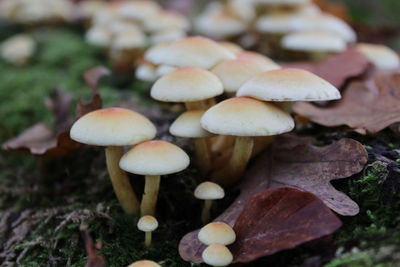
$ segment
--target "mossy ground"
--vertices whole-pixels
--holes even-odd
[[[125,266],[138,259],[149,258],[159,261],[164,266],[191,266],[180,259],[177,249],[180,238],[187,232],[198,227],[201,203],[193,198],[192,192],[200,176],[194,166],[180,174],[162,178],[159,212],[160,229],[154,234],[154,245],[148,250],[142,248],[143,234],[137,230],[135,218],[124,215],[117,204],[106,174],[103,151],[99,148],[85,148],[67,158],[49,159],[7,152],[0,152],[0,224],[0,253],[7,251],[8,255],[0,254],[0,259],[6,267],[18,261],[17,266],[83,266],[86,259],[84,248],[79,236],[78,226],[82,223],[88,224],[90,233],[103,244],[100,252],[111,266]],[[263,259],[251,266],[298,266],[310,257],[317,256],[330,267],[343,266],[392,266],[398,258],[392,256],[399,250],[400,230],[400,197],[399,193],[400,181],[396,161],[389,152],[400,149],[400,142],[389,130],[374,136],[362,137],[336,129],[313,128],[310,133],[317,137],[321,144],[343,136],[350,136],[365,144],[370,153],[370,162],[364,171],[351,179],[334,183],[339,188],[360,204],[361,211],[358,216],[343,219],[344,225],[329,242],[328,251],[322,251],[310,244]],[[82,79],[82,73],[93,66],[109,64],[99,51],[85,44],[79,29],[57,29],[47,28],[31,32],[40,46],[31,65],[19,69],[0,61],[0,117],[1,141],[11,138],[32,124],[41,121],[52,124],[52,116],[42,103],[54,86],[73,93],[76,99],[90,94]],[[117,104],[123,91],[124,98],[143,92],[141,87],[127,79],[107,79],[100,89],[106,106]],[[227,199],[214,207],[214,216],[223,210],[235,196],[230,194]],[[143,178],[131,177],[135,188],[143,188]],[[375,157],[380,153],[392,160],[390,164]],[[332,249],[332,242],[337,246]]]

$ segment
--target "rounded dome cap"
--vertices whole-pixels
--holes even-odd
[[[213,73],[203,69],[195,67],[188,67],[186,68],[180,68],[165,75],[158,80],[156,82],[151,89],[151,97],[157,100],[167,102],[187,102],[203,100],[219,95],[223,93],[223,85]]]
[[[121,169],[131,173],[142,175],[165,175],[178,172],[186,168],[190,163],[189,157],[182,149],[175,145],[165,141],[157,140],[143,142],[135,146],[131,149],[121,158],[120,165]]]
[[[160,267],[162,266],[153,261],[147,260],[140,260],[142,261],[138,261],[128,266],[129,267]]]
[[[283,48],[290,50],[312,52],[340,52],[345,50],[347,46],[346,42],[339,36],[328,32],[318,31],[308,31],[306,32],[294,32],[287,35],[282,39],[281,44]]]
[[[233,256],[227,247],[223,245],[219,244],[211,244],[204,250],[202,254],[202,258],[205,263],[210,265],[213,266],[226,266],[233,262]]]
[[[382,45],[374,44],[361,43],[356,45],[356,49],[367,57],[369,61],[373,64],[379,69],[394,69],[400,67],[400,59],[396,52],[386,46]]]
[[[116,146],[133,145],[145,140],[149,140],[155,137],[156,133],[156,128],[146,117],[132,110],[121,108],[107,108],[94,111],[87,114],[82,117],[74,123],[70,131],[70,135],[72,139],[78,142],[91,145],[106,146]]]
[[[155,217],[148,215],[147,215],[140,218],[137,224],[137,226],[140,231],[147,232],[151,232],[158,228],[158,222]]]
[[[225,195],[224,189],[222,187],[215,183],[211,182],[203,182],[196,187],[194,194],[196,198],[206,200],[222,199]]]
[[[181,137],[190,138],[204,138],[213,136],[213,134],[208,132],[201,127],[200,121],[205,111],[201,110],[191,110],[185,112],[178,117],[171,125],[169,130],[172,135]]]
[[[237,92],[237,96],[248,96],[265,101],[322,101],[340,99],[341,97],[340,92],[333,85],[316,75],[305,70],[288,68],[286,69],[275,70],[262,73],[245,83]]]
[[[281,110],[277,107],[271,104],[260,101],[255,99],[242,97],[236,97],[221,102],[207,110],[201,120],[201,126],[208,131],[213,133],[222,135],[245,136],[269,136],[291,131],[294,127],[294,122],[290,115]]]
[[[198,234],[198,238],[202,243],[207,245],[214,244],[218,244],[229,245],[235,242],[236,238],[236,235],[233,229],[227,224],[223,222],[212,222],[202,227]]]

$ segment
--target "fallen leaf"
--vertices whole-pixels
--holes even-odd
[[[313,0],[315,4],[319,6],[323,12],[329,13],[343,20],[348,22],[350,21],[350,17],[346,7],[343,3],[332,3],[332,1],[322,0]]]
[[[313,146],[311,138],[300,137],[285,135],[277,138],[270,148],[261,154],[255,161],[247,172],[240,186],[240,195],[227,210],[214,220],[221,221],[233,226],[242,212],[247,201],[255,195],[271,187],[276,188],[289,186],[310,192],[317,196],[330,208],[342,215],[354,215],[358,213],[359,209],[358,205],[343,193],[338,191],[330,184],[331,180],[346,178],[362,170],[367,161],[368,155],[363,146],[357,141],[346,138],[326,146],[321,147]],[[204,248],[197,238],[198,230],[185,235],[180,243],[179,250],[181,256],[184,260],[196,263],[201,262],[201,253]]]
[[[96,252],[101,248],[101,244],[94,244],[94,243],[88,231],[87,226],[88,225],[81,225],[80,228],[81,235],[84,242],[87,256],[87,261],[85,265],[85,267],[103,267],[107,266],[106,262],[103,256],[100,255]]]
[[[230,247],[231,251],[235,256],[234,263],[244,263],[253,261],[263,256],[270,255],[282,250],[296,247],[298,245],[333,233],[340,227],[342,223],[334,213],[317,197],[311,193],[288,187],[283,187],[275,189],[268,189],[252,197],[246,204],[242,212],[238,218],[233,228],[237,236],[237,241]]]
[[[345,85],[347,81],[353,78],[358,77],[365,73],[370,65],[370,64],[367,58],[353,48],[351,48],[343,52],[329,57],[327,59],[320,62],[308,62],[290,63],[282,64],[283,67],[292,68],[298,68],[306,70],[312,72],[326,80],[332,84],[336,87],[340,89]]]
[[[302,116],[307,118],[316,123],[326,126],[332,127],[336,126],[347,125],[355,131],[361,134],[372,133],[376,133],[393,124],[400,122],[400,71],[395,72],[378,72],[370,79],[364,82],[355,82],[351,83],[342,96],[341,100],[326,108],[316,106],[312,104],[303,102],[296,103],[293,107],[294,111]]]

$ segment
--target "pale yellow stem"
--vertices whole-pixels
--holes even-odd
[[[149,215],[154,216],[155,214],[156,206],[158,195],[160,183],[160,176],[151,176],[149,175],[145,177],[145,187],[144,192],[142,197],[142,201],[140,209],[141,209],[141,216]]]
[[[145,232],[145,243],[144,241],[145,247],[149,247],[151,246],[152,238],[152,232]]]
[[[210,212],[213,201],[213,200],[206,199],[204,203],[204,205],[202,211],[201,217],[203,225],[207,224],[210,220]]]
[[[201,100],[202,101],[198,101],[186,102],[184,103],[187,110],[200,110],[198,109],[202,110],[207,109],[207,105],[206,105],[205,101]]]
[[[205,174],[209,172],[211,168],[211,164],[210,153],[208,145],[207,140],[206,138],[198,138],[194,139],[197,163],[201,171]]]

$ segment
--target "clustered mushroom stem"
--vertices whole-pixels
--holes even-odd
[[[145,232],[145,247],[150,247],[152,240],[152,232]]]
[[[205,174],[209,172],[211,168],[211,164],[210,153],[208,145],[207,140],[206,138],[198,138],[194,140],[196,152],[196,157],[198,165],[202,172]]]
[[[106,162],[108,171],[113,188],[121,206],[126,213],[132,215],[137,215],[139,211],[140,204],[132,188],[127,175],[119,166],[119,162],[123,154],[122,147],[113,146],[109,146],[105,148],[106,152]]]
[[[197,101],[185,102],[185,106],[187,110],[200,110],[198,109],[202,110],[207,109],[207,105],[205,101],[206,100],[200,100],[202,101]]]
[[[326,58],[329,54],[330,53],[322,52],[313,52],[310,54],[311,60],[316,62],[321,61]]]
[[[242,175],[251,157],[254,144],[254,140],[253,137],[243,136],[236,136],[235,143],[232,155],[229,163],[230,177],[223,177],[229,180],[225,181],[229,186],[235,184]]]
[[[155,214],[156,206],[158,195],[160,183],[160,176],[158,175],[147,175],[145,178],[145,187],[142,199],[141,208],[141,216],[149,215],[154,216]]]
[[[292,110],[293,102],[285,101],[283,102],[277,102],[277,106],[286,112],[290,114],[292,113]]]
[[[210,220],[210,212],[213,201],[213,200],[210,199],[206,199],[203,207],[201,216],[202,222],[204,225],[208,223]]]

